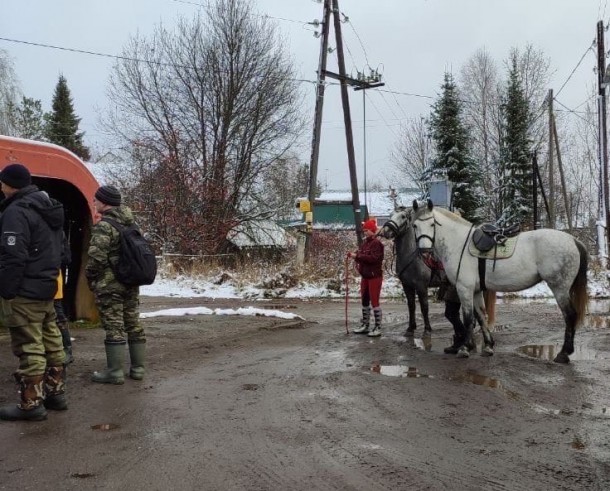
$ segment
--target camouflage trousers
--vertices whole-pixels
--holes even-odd
[[[44,374],[47,367],[60,366],[64,365],[65,357],[61,334],[56,322],[56,316],[52,300],[44,301],[34,300],[21,297],[17,297],[11,300],[0,299],[0,319],[3,325],[9,329],[13,354],[19,358],[19,369],[14,373],[18,377],[24,377],[35,376]]]
[[[141,342],[145,341],[145,333],[139,322],[139,287],[125,287],[120,291],[96,291],[95,296],[96,304],[100,314],[100,319],[102,327],[106,332],[106,342],[113,343],[123,343],[127,340],[130,342]]]

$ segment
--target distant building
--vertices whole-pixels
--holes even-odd
[[[313,208],[313,223],[314,229],[330,229],[337,230],[354,228],[354,215],[352,203],[352,194],[348,191],[325,191],[315,200]],[[414,199],[421,199],[421,193],[420,189],[409,188],[405,189],[369,192],[365,195],[362,191],[359,195],[361,217],[364,221],[367,216],[376,218],[380,227],[390,218],[396,207],[401,206],[410,207]]]

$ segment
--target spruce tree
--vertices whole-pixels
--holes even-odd
[[[56,86],[52,104],[52,112],[48,114],[45,129],[46,136],[49,142],[65,147],[84,160],[90,159],[90,152],[83,142],[84,132],[79,132],[78,127],[81,119],[75,116],[72,98],[65,77],[61,74]]]
[[[524,223],[530,219],[532,214],[532,169],[530,159],[530,153],[531,141],[528,135],[529,106],[523,90],[517,63],[517,57],[512,55],[508,77],[505,103],[502,107],[504,128],[504,140],[501,147],[502,171],[500,193],[502,197],[502,215],[500,221],[505,224],[516,223]]]
[[[429,178],[445,174],[453,184],[452,201],[454,208],[461,208],[464,218],[473,221],[478,221],[479,217],[478,213],[481,199],[476,195],[479,191],[480,173],[479,168],[470,155],[468,133],[462,118],[462,109],[456,85],[451,74],[445,72],[444,81],[441,87],[442,92],[438,100],[434,103],[430,121],[430,128],[435,150],[435,157],[432,161],[427,177]]]

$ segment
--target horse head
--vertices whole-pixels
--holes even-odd
[[[412,210],[405,207],[397,207],[389,220],[385,222],[385,223],[378,234],[388,239],[394,239],[402,235],[408,228],[410,226]]]
[[[427,199],[427,206],[420,206],[416,200],[413,201],[413,208],[412,225],[414,229],[416,242],[417,246],[421,252],[429,252],[433,249],[435,240],[435,227],[439,225],[435,217],[434,210],[433,200]]]

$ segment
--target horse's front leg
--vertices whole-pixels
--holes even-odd
[[[416,329],[416,314],[415,291],[414,289],[403,284],[403,289],[405,293],[407,300],[409,317],[407,330],[405,332],[405,337],[413,337]]]
[[[473,338],[474,321],[473,298],[474,290],[460,285],[457,289],[460,299],[463,319],[463,323],[465,328],[464,339],[463,345],[459,349],[456,355],[459,358],[466,358],[470,356],[469,352],[476,347]]]

